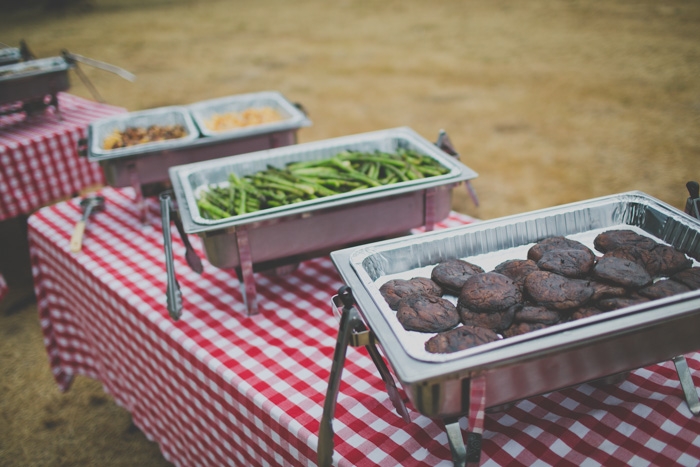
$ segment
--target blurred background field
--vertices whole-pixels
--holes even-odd
[[[302,142],[407,125],[434,142],[440,129],[446,130],[464,162],[480,174],[473,184],[481,203],[476,208],[462,187],[455,192],[454,209],[484,220],[636,189],[682,209],[688,196],[684,183],[700,178],[700,3],[684,1],[532,1],[528,2],[449,0],[440,1],[272,0],[217,1],[111,0],[44,2],[9,2],[0,19],[0,41],[15,47],[23,38],[37,57],[59,56],[61,49],[123,67],[138,77],[133,83],[98,69],[80,65],[105,101],[132,111],[263,90],[277,90],[305,107],[314,125],[298,132]],[[61,395],[52,383],[33,303],[15,305],[12,297],[0,304],[0,465],[81,465],[105,458],[101,465],[154,465],[165,463],[155,445],[147,441],[96,382],[79,378],[71,391]],[[95,98],[74,73],[70,93]]]

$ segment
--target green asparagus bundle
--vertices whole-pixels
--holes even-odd
[[[346,150],[329,159],[297,162],[292,162],[281,168],[268,165],[266,170],[239,178],[235,173],[231,173],[226,186],[209,185],[201,194],[197,202],[202,217],[216,220],[258,211],[263,209],[287,205],[313,199],[406,181],[441,175],[449,171],[433,158],[408,149],[399,149],[393,154],[379,151],[365,152]]]

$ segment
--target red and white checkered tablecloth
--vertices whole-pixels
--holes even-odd
[[[30,213],[43,206],[73,195],[84,188],[104,184],[104,178],[100,165],[77,155],[78,140],[86,137],[89,123],[100,118],[124,112],[125,109],[88,100],[65,93],[59,93],[57,97],[60,117],[51,106],[45,112],[27,117],[23,112],[0,116],[0,221]]]
[[[163,241],[155,202],[153,223],[142,228],[132,189],[103,188],[107,208],[91,217],[81,253],[69,253],[69,239],[81,212],[76,199],[39,210],[29,218],[29,235],[40,319],[52,371],[59,386],[66,390],[75,374],[98,379],[149,438],[158,442],[165,458],[177,465],[315,465],[317,437],[338,329],[329,301],[342,284],[328,256],[304,262],[289,276],[256,275],[260,314],[247,318],[235,272],[213,268],[205,259],[202,276],[191,271],[184,260],[184,247],[173,227],[175,267],[185,304],[180,321],[170,320],[166,307]],[[700,417],[694,418],[686,405],[673,363],[667,362],[633,371],[623,383],[605,386],[583,385],[524,400],[504,412],[485,414],[482,466],[556,465],[619,466],[630,465],[698,465],[700,461]],[[452,461],[444,425],[410,409],[411,423],[405,423],[395,412],[378,373],[364,348],[348,348],[335,415],[335,463],[344,466],[451,466]],[[700,381],[700,354],[686,355],[696,386]],[[439,228],[471,222],[468,217],[453,213]],[[203,258],[200,239],[192,235],[192,243]]]

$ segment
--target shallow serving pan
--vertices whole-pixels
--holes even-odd
[[[90,148],[89,159],[95,161],[102,161],[175,147],[189,141],[193,141],[199,137],[199,132],[186,107],[182,106],[167,106],[108,117],[97,120],[90,125]],[[130,127],[146,128],[152,125],[166,126],[171,125],[182,125],[185,129],[187,135],[182,138],[151,142],[115,149],[105,149],[103,145],[106,138],[116,130],[123,131]]]
[[[236,244],[236,229],[252,229],[250,243],[253,262],[265,261],[403,232],[425,224],[425,191],[433,189],[434,219],[438,221],[447,217],[451,208],[451,191],[455,184],[477,177],[476,173],[407,127],[325,140],[170,168],[170,174],[184,228],[187,233],[196,233],[203,237],[207,257],[212,264],[221,268],[237,267],[239,262]],[[270,165],[282,168],[291,162],[315,160],[329,158],[346,149],[368,151],[379,150],[391,152],[400,147],[409,147],[435,159],[450,170],[444,175],[341,194],[218,220],[210,220],[201,216],[196,205],[198,192],[207,185],[226,182],[230,173],[244,176],[265,169]]]
[[[202,135],[212,137],[224,135],[242,138],[263,133],[284,131],[309,126],[310,122],[305,113],[284,98],[281,93],[273,91],[261,92],[229,96],[195,103],[187,106]],[[282,119],[278,121],[245,127],[229,129],[222,131],[216,131],[207,127],[206,122],[216,114],[237,113],[252,108],[261,108],[269,107],[278,112]]]
[[[0,66],[0,104],[37,99],[41,99],[48,95],[55,95],[70,88],[68,73],[71,66],[63,57],[51,57]]]
[[[254,132],[241,133],[237,132],[224,132],[214,135],[202,134],[197,127],[190,106],[174,106],[151,109],[107,118],[91,123],[88,128],[88,137],[84,148],[78,148],[91,161],[99,163],[103,170],[107,184],[114,187],[122,187],[131,186],[138,190],[137,196],[142,190],[152,194],[170,185],[168,168],[179,165],[296,144],[297,140],[296,131],[303,126],[309,126],[310,120],[299,116],[302,112],[289,104],[289,114],[294,116],[279,126],[267,126]],[[187,129],[188,136],[180,139],[149,143],[106,151],[102,146],[104,139],[116,128],[123,129],[129,126],[147,126],[153,124],[166,125],[164,124],[182,123]],[[278,94],[278,105],[283,108],[282,99]],[[208,106],[203,104],[201,112]]]
[[[0,65],[4,65],[11,64],[19,62],[22,58],[22,56],[19,48],[13,47],[4,47],[0,49]]]
[[[440,231],[382,241],[332,252],[331,258],[345,283],[351,290],[361,317],[378,341],[396,375],[416,409],[427,416],[442,418],[458,417],[469,412],[469,380],[478,377],[485,382],[485,407],[493,407],[580,383],[607,377],[666,360],[700,349],[700,291],[694,291],[562,324],[450,354],[438,355],[428,354],[422,346],[431,334],[418,336],[404,330],[379,293],[379,286],[388,279],[428,275],[434,265],[447,258],[460,258],[482,265],[487,271],[506,259],[525,258],[529,246],[546,237],[561,235],[579,240],[591,247],[596,234],[605,230],[621,228],[631,229],[678,248],[697,262],[700,257],[700,222],[676,209],[641,192],[629,192]]]

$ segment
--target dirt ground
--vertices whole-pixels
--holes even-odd
[[[314,125],[299,132],[301,142],[407,125],[431,141],[445,128],[464,162],[480,174],[473,184],[481,203],[476,208],[462,187],[455,192],[454,209],[484,220],[637,189],[682,209],[688,195],[684,183],[700,177],[700,3],[683,1],[532,1],[528,2],[449,0],[440,1],[258,0],[228,1],[94,0],[75,8],[49,13],[36,6],[0,15],[0,42],[16,46],[23,38],[38,57],[58,56],[61,49],[123,67],[138,76],[134,83],[85,65],[80,66],[105,101],[132,111],[250,92],[275,89],[306,108]],[[79,377],[70,392],[61,395],[53,384],[42,343],[35,305],[22,303],[22,291],[16,288],[0,309],[0,465],[166,465],[156,445],[148,441],[94,381]],[[71,93],[94,99],[89,89],[73,72]]]

